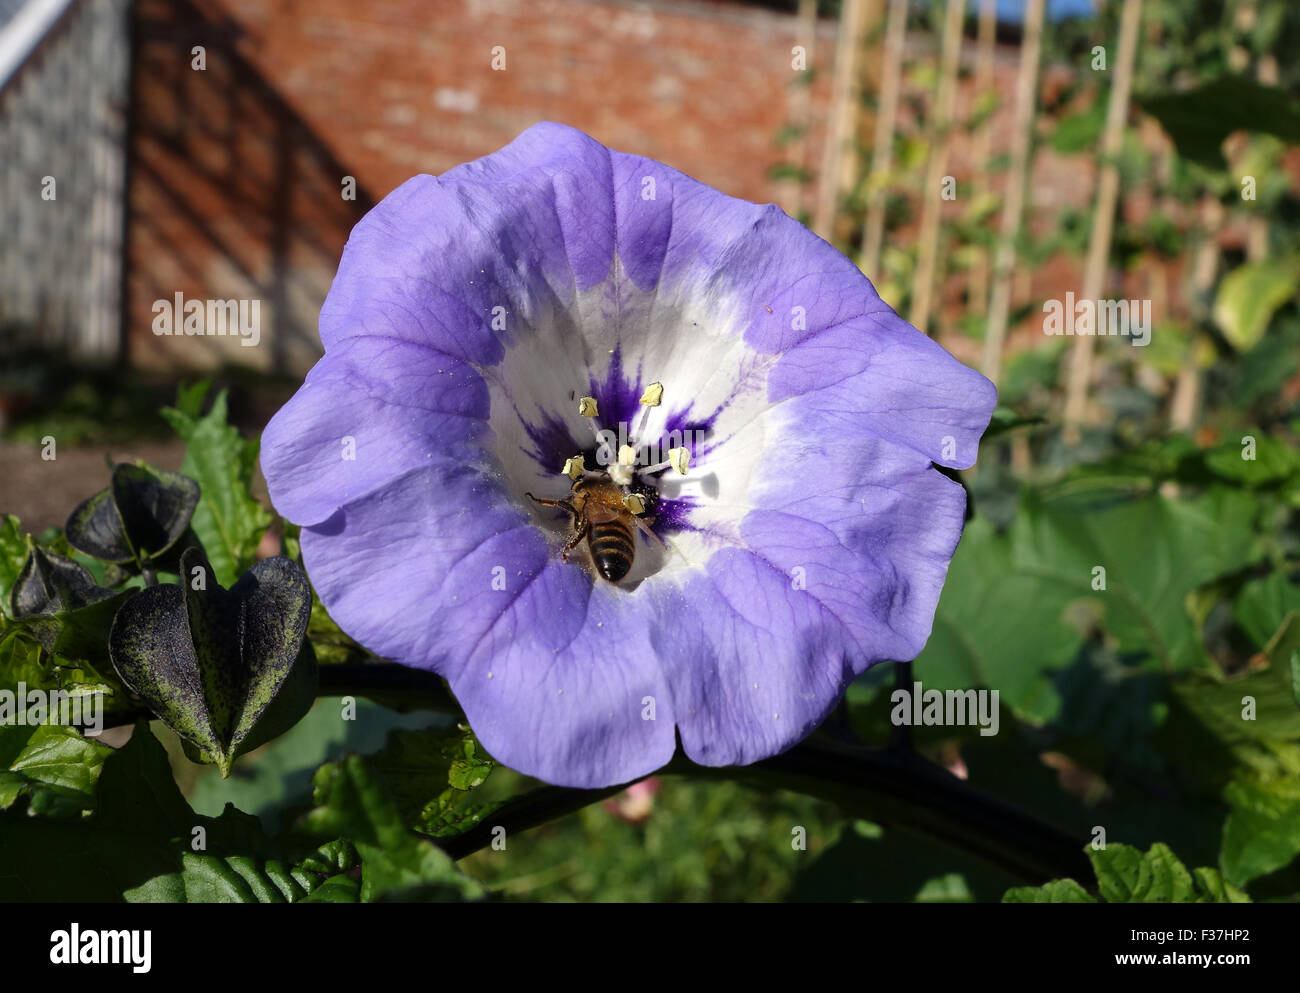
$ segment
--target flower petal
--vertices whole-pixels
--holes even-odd
[[[288,518],[303,525],[321,522],[346,503],[365,494],[414,467],[434,462],[479,463],[487,431],[488,391],[479,374],[463,362],[419,346],[385,337],[360,337],[342,341],[313,368],[295,396],[272,419],[262,437],[261,462],[274,506]]]
[[[852,262],[775,207],[740,202],[651,160],[607,150],[578,131],[549,123],[531,128],[505,149],[436,178],[416,177],[392,193],[355,228],[320,319],[327,355],[265,433],[262,461],[276,506],[304,527],[303,555],[322,600],[343,629],[378,654],[444,675],[489,752],[520,771],[563,785],[603,786],[648,774],[672,756],[676,726],[688,755],[707,764],[754,761],[791,746],[821,721],[853,677],[878,660],[913,658],[924,645],[963,518],[964,492],[931,465],[969,467],[996,400],[994,386],[895,315]],[[592,428],[637,430],[637,444],[661,441],[691,453],[689,473],[661,475],[656,529],[672,541],[668,553],[639,538],[634,568],[622,586],[592,579],[582,547],[560,562],[567,515],[529,502],[525,491],[555,500],[568,490],[564,461],[592,447]],[[651,381],[664,384],[659,406],[638,403]],[[581,417],[577,396],[596,397],[600,417]],[[339,459],[344,435],[356,441],[356,460]]]
[[[666,763],[674,749],[673,713],[668,685],[647,645],[649,609],[608,584],[597,586],[583,570],[557,562],[541,532],[486,478],[444,463],[412,470],[302,532],[303,559],[322,601],[343,630],[364,636],[364,645],[386,658],[444,675],[487,751],[514,768],[556,784],[590,787],[635,779]],[[655,698],[655,720],[642,719],[646,696]]]

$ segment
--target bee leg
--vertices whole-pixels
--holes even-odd
[[[572,511],[571,505],[567,497],[559,500],[545,499],[538,498],[526,491],[525,496],[542,506],[558,506]]]
[[[590,530],[590,524],[588,523],[583,525],[581,529],[577,530],[565,546],[562,553],[562,561],[567,562],[568,553],[580,543],[587,535]]]

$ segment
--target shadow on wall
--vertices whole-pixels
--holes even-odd
[[[350,230],[375,202],[347,168],[240,52],[242,31],[216,4],[195,0],[139,0],[135,5],[128,233],[128,346],[130,361],[146,367],[212,368],[228,362],[249,365],[266,372],[302,374],[320,354],[316,320]]]

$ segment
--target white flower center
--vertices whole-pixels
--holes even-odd
[[[778,428],[779,408],[772,408],[766,397],[766,374],[775,357],[755,354],[745,344],[739,306],[718,296],[714,288],[640,291],[626,278],[617,262],[608,280],[561,303],[556,292],[509,308],[502,341],[507,353],[499,364],[479,367],[490,391],[493,466],[508,489],[550,535],[558,553],[570,532],[566,513],[532,504],[524,493],[557,500],[566,496],[580,473],[603,475],[629,495],[640,495],[653,530],[670,546],[639,536],[634,566],[619,588],[633,588],[647,577],[702,566],[715,549],[738,542],[739,522],[750,507],[760,456]]]

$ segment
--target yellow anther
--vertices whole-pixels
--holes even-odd
[[[597,402],[595,397],[585,396],[579,399],[579,415],[586,417],[594,417],[598,416]]]
[[[566,459],[562,473],[570,478],[575,480],[579,478],[585,470],[585,462],[582,454],[574,457]]]
[[[662,383],[654,382],[648,387],[640,398],[640,404],[649,407],[657,406],[661,404],[664,390]]]
[[[624,445],[620,447],[618,454],[618,461],[620,465],[632,467],[637,461],[637,454],[635,449],[629,445]]]
[[[680,474],[686,474],[689,467],[691,453],[686,447],[679,447],[668,450],[668,460],[672,468]]]
[[[636,493],[629,493],[624,496],[622,501],[625,508],[634,515],[640,515],[644,513],[646,508],[645,498],[640,494]]]

